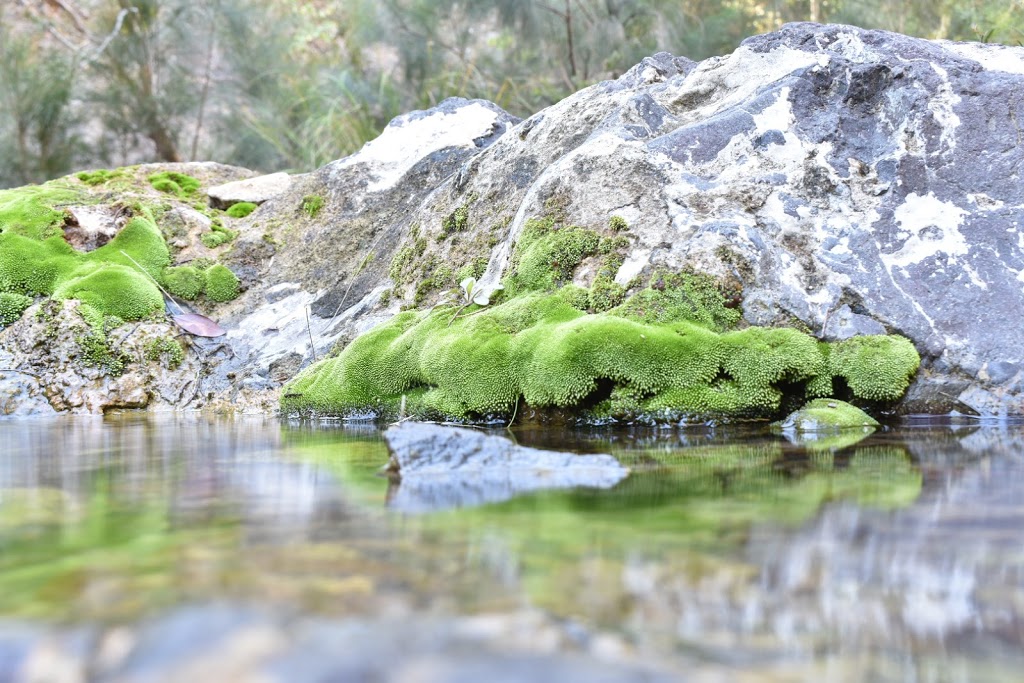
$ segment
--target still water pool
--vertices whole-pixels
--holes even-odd
[[[394,508],[395,484],[379,474],[389,452],[375,428],[281,423],[277,421],[125,416],[0,422],[0,680],[254,680],[379,680],[1014,681],[1024,679],[1024,426],[908,422],[865,437],[796,445],[758,429],[638,431],[519,430],[513,435],[521,445],[611,453],[634,471],[614,489],[535,493],[497,504],[410,514]]]

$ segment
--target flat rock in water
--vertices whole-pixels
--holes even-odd
[[[607,454],[586,455],[542,450],[519,446],[504,438],[469,429],[422,423],[408,422],[387,429],[385,437],[392,454],[391,467],[398,472],[401,482],[389,498],[390,506],[409,512],[419,512],[503,501],[524,493],[546,489],[561,489],[579,487],[610,488],[624,479],[630,471],[614,458]]]
[[[860,409],[848,403],[835,399],[817,399],[810,402],[802,408],[792,413],[783,421],[777,425],[782,431],[811,432],[835,432],[841,430],[873,430],[879,427],[879,422]]]

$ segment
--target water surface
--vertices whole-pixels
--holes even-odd
[[[392,618],[454,624],[456,619],[535,616],[561,633],[553,645],[521,644],[647,665],[700,680],[1018,680],[1024,658],[1024,427],[912,423],[868,436],[799,446],[759,430],[668,430],[643,432],[523,430],[514,435],[521,444],[611,453],[634,470],[629,478],[609,491],[583,490],[536,493],[498,504],[410,515],[389,508],[396,485],[379,474],[388,452],[378,430],[363,426],[284,424],[275,421],[131,416],[0,422],[0,619],[11,628],[29,625],[41,634],[148,624],[181,610],[243,605],[333,624]]]

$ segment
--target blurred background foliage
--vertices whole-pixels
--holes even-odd
[[[517,116],[526,116],[593,82],[616,77],[645,56],[664,50],[696,60],[730,52],[746,37],[800,20],[845,23],[932,38],[990,41],[1018,45],[1024,36],[1022,0],[375,0],[24,0],[0,0],[0,187],[37,182],[79,169],[154,161],[214,160],[261,170],[308,170],[355,151],[401,112],[433,106],[448,96],[490,99]]]

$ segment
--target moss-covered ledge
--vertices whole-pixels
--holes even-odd
[[[534,221],[519,240],[504,282],[507,300],[486,307],[442,305],[426,310],[406,311],[355,340],[338,355],[309,367],[283,388],[282,407],[287,414],[392,417],[404,406],[408,415],[475,421],[509,418],[524,403],[532,408],[576,411],[589,420],[645,418],[674,421],[688,415],[745,418],[776,418],[787,396],[801,401],[832,396],[884,403],[901,398],[921,360],[910,341],[900,336],[867,336],[826,344],[797,329],[743,327],[735,295],[701,274],[655,272],[644,287],[618,288],[611,306],[604,290],[616,266],[618,245],[599,233],[578,227]],[[599,272],[591,289],[570,285],[575,265],[592,256],[610,262],[609,273]]]
[[[107,348],[108,334],[127,322],[165,319],[165,301],[156,283],[181,299],[192,300],[203,297],[203,303],[214,304],[232,300],[239,295],[239,281],[235,274],[212,258],[194,259],[186,265],[174,265],[176,249],[181,249],[182,239],[164,219],[173,209],[185,207],[207,216],[216,231],[225,214],[205,206],[199,192],[202,181],[180,172],[147,173],[146,167],[127,167],[122,169],[87,171],[39,185],[0,191],[0,330],[15,323],[33,302],[79,300],[78,314],[88,325],[88,333],[75,333],[82,348],[81,363],[103,367],[112,375],[119,375],[124,366]],[[100,239],[81,239],[84,230],[76,217],[76,212],[94,216]]]

